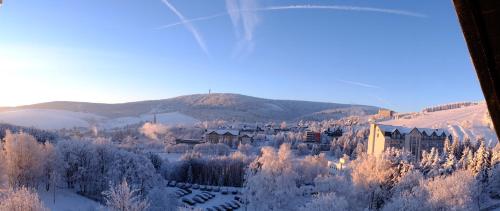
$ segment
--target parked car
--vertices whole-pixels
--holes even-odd
[[[183,198],[182,201],[183,202],[192,206],[196,204],[197,203],[192,200],[188,198]]]
[[[211,198],[215,197],[215,194],[213,194],[209,192],[202,192],[202,194],[205,194],[211,197]]]
[[[224,205],[231,207],[232,209],[236,209],[240,206],[237,206],[231,203],[227,202],[223,204],[226,204]]]
[[[222,205],[218,205],[227,211],[229,211],[234,210],[230,207],[232,206],[228,206],[224,204],[220,204]]]
[[[222,189],[221,192],[221,194],[226,195],[228,194],[228,190],[226,189]]]
[[[191,187],[194,189],[199,189],[201,187],[197,184],[195,184]]]
[[[204,199],[205,200],[207,200],[211,198],[205,195],[199,195],[201,194],[197,195],[198,196]]]
[[[198,203],[202,203],[201,204],[205,202],[207,200],[205,200],[198,196],[196,196],[192,198],[192,200]]]
[[[222,209],[224,208],[217,206],[215,206],[211,208],[215,209],[213,210],[220,211],[225,211],[225,209]]]
[[[232,203],[232,205],[237,207],[238,208],[241,206],[239,202],[235,200],[229,202],[231,205]]]

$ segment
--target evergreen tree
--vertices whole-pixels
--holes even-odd
[[[452,146],[449,139],[447,138],[445,138],[443,150],[443,158],[446,159],[446,158],[448,155],[448,154],[452,153]]]
[[[454,153],[449,153],[444,164],[443,165],[444,171],[449,174],[451,174],[456,168],[456,159]]]
[[[462,153],[460,159],[457,164],[457,168],[464,169],[468,169],[469,161],[468,163],[469,155],[472,154],[472,150],[468,147],[467,147],[465,148],[464,148]]]
[[[490,168],[490,153],[488,149],[485,145],[483,140],[482,142],[481,140],[479,147],[476,152],[475,155],[474,159],[475,163],[474,169],[472,169],[475,176],[477,176],[479,180],[483,182],[487,181]]]

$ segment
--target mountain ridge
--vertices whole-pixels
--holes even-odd
[[[324,111],[331,111],[329,117],[334,118],[339,118],[353,114],[374,114],[379,108],[374,106],[323,102],[319,102],[298,100],[288,100],[268,99],[238,94],[228,93],[213,93],[211,94],[201,94],[185,95],[171,98],[155,100],[150,100],[111,104],[107,103],[78,102],[70,101],[57,101],[12,107],[7,110],[34,109],[46,109],[61,110],[77,112],[90,113],[111,118],[115,118],[131,116],[138,116],[146,114],[160,113],[179,112],[191,116],[200,120],[211,120],[218,119],[255,122],[256,121],[291,121],[301,118],[309,118],[316,119],[321,118],[319,114]],[[351,107],[356,112],[350,112]]]

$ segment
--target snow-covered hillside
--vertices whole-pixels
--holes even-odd
[[[0,112],[0,123],[6,123],[20,126],[31,127],[48,130],[65,128],[82,127],[87,127],[93,122],[98,122],[104,120],[105,118],[97,115],[79,112],[66,111],[62,110],[42,109],[25,109],[21,110],[14,110],[10,111]]]
[[[146,114],[138,116],[134,116],[114,118],[110,118],[98,115],[88,113],[48,109],[23,109],[19,110],[15,110],[0,112],[0,123],[4,123],[27,127],[33,127],[48,130],[53,130],[65,128],[84,127],[89,127],[93,125],[104,128],[110,128],[123,127],[127,125],[131,125],[147,121],[151,121],[155,118],[153,114]],[[156,114],[157,122],[165,124],[177,125],[179,124],[188,125],[192,125],[200,121],[196,119],[178,112],[173,112],[169,113],[162,113]]]
[[[88,127],[94,125],[105,128],[114,128],[153,120],[153,115],[157,114],[157,122],[168,124],[180,124],[191,125],[202,120],[220,120],[250,122],[284,121],[336,119],[353,115],[367,115],[376,113],[377,107],[369,106],[331,103],[287,100],[276,100],[259,98],[235,94],[195,94],[167,99],[114,104],[110,104],[60,101],[0,109],[0,122],[15,125],[45,129],[56,129],[78,127]]]
[[[458,137],[462,140],[465,138],[470,138],[472,142],[477,137],[484,137],[487,143],[494,144],[498,142],[485,102],[482,102],[478,104],[460,108],[439,111],[431,112],[420,112],[398,119],[381,122],[383,124],[410,127],[441,128],[447,129],[454,137]]]
[[[180,125],[178,124],[187,125],[194,125],[200,121],[196,119],[178,112],[172,112],[168,113],[162,113],[156,114],[156,122],[169,125]],[[154,114],[145,114],[137,117],[124,117],[109,119],[103,122],[101,126],[108,128],[124,127],[125,126],[135,124],[142,122],[151,121],[154,119]]]

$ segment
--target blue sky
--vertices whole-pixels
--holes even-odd
[[[420,0],[385,1],[373,0],[344,1],[322,0],[315,1],[283,0],[146,0],[142,1],[102,0],[71,1],[63,0],[40,1],[30,0],[5,0],[0,9],[0,86],[4,91],[0,92],[0,106],[10,106],[57,100],[85,101],[110,103],[165,98],[189,94],[213,92],[229,92],[267,98],[305,100],[375,105],[402,111],[418,110],[425,106],[458,101],[479,100],[483,98],[451,1]]]

